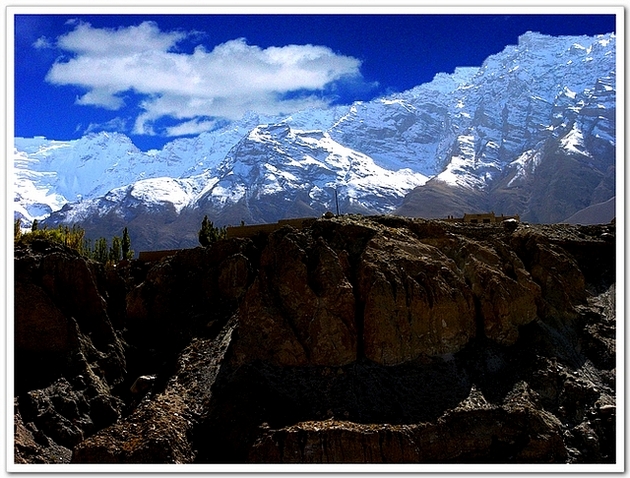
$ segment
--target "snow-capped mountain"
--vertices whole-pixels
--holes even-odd
[[[247,208],[251,213],[247,221],[258,222],[290,216],[291,210],[298,201],[306,211],[316,214],[335,209],[335,194],[346,212],[380,212],[393,211],[408,192],[415,187],[424,184],[428,178],[409,169],[391,170],[377,166],[371,158],[335,142],[328,133],[317,130],[308,131],[294,130],[285,123],[257,126],[231,150],[216,171],[217,182],[208,184],[205,191],[196,202],[201,206],[206,206],[218,211],[228,203],[247,202]]]
[[[47,220],[48,224],[83,224],[91,232],[106,234],[110,230],[120,229],[126,225],[137,234],[135,241],[154,247],[155,235],[165,237],[164,231],[158,232],[164,224],[186,225],[191,233],[185,244],[194,245],[199,224],[204,215],[209,215],[218,224],[228,224],[272,222],[287,217],[318,216],[329,210],[334,210],[338,202],[343,211],[372,214],[393,211],[409,191],[427,181],[428,177],[408,169],[393,171],[377,166],[370,157],[347,148],[332,140],[329,134],[318,130],[305,131],[292,129],[285,123],[256,126],[230,150],[222,161],[200,174],[181,178],[161,177],[144,179],[113,189],[103,196],[67,204]],[[178,246],[177,238],[173,237],[167,241],[170,247]],[[177,226],[173,234],[184,228]]]
[[[103,196],[111,190],[149,178],[168,177],[178,178],[198,175],[218,165],[235,143],[252,128],[260,123],[261,117],[252,114],[213,133],[204,133],[192,139],[179,139],[169,143],[161,150],[140,151],[125,134],[104,132],[89,134],[77,140],[67,141],[49,140],[43,137],[29,138],[14,138],[14,161],[16,217],[21,217],[27,225],[35,218],[42,219],[65,204]]]
[[[591,37],[551,37],[529,33],[521,37],[518,46],[508,47],[500,54],[489,57],[469,84],[457,89],[451,97],[460,114],[451,111],[451,139],[444,142],[448,146],[442,171],[407,197],[399,213],[438,218],[447,211],[451,214],[460,215],[476,205],[498,213],[519,214],[525,219],[534,222],[559,222],[581,209],[614,196],[616,67],[614,35]]]
[[[346,106],[305,110],[286,117],[263,117],[253,114],[208,133],[171,142],[159,151],[140,152],[124,134],[101,133],[68,142],[15,138],[15,214],[27,223],[34,218],[81,224],[90,232],[111,236],[112,230],[133,224],[142,231],[139,248],[194,245],[201,218],[207,213],[217,224],[269,222],[285,217],[312,216],[334,208],[335,192],[342,212],[384,213],[389,212],[426,217],[442,217],[476,211],[516,214],[532,222],[558,222],[589,206],[609,200],[615,193],[616,36],[611,34],[594,37],[554,37],[528,32],[516,44],[489,58],[479,67],[457,68],[453,74],[439,73],[433,81],[399,94]]]

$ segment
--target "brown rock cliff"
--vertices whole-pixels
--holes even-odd
[[[606,463],[615,462],[615,225],[588,226],[550,225],[467,225],[388,216],[323,218],[300,230],[287,226],[265,236],[220,241],[209,247],[184,250],[159,262],[106,269],[61,247],[40,242],[15,250],[16,462],[139,463]],[[145,388],[130,388],[140,375],[148,377]]]

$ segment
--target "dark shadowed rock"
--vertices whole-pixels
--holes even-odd
[[[21,463],[69,463],[130,463],[609,463],[617,461],[615,270],[614,226],[462,224],[387,216],[370,218],[345,216],[322,218],[303,228],[285,227],[267,235],[218,241],[209,247],[184,250],[155,263],[131,263],[108,270],[59,246],[42,243],[16,249],[15,461]]]
[[[84,441],[74,448],[72,463],[192,463],[196,455],[192,440],[193,428],[201,420],[205,413],[205,408],[211,397],[214,381],[224,363],[225,353],[230,344],[234,326],[229,324],[216,339],[194,340],[179,356],[174,376],[169,380],[164,391],[142,402],[132,414]]]
[[[15,387],[20,426],[25,432],[23,436],[27,442],[30,432],[44,456],[57,456],[53,462],[68,462],[70,449],[101,427],[107,426],[117,420],[122,410],[122,400],[113,396],[113,388],[124,379],[125,369],[124,345],[108,319],[106,282],[100,265],[87,260],[68,248],[39,241],[16,250],[15,271],[15,307],[14,311],[15,341]]]
[[[34,353],[44,353],[48,352],[62,354],[68,353],[78,347],[78,338],[73,334],[74,329],[68,322],[66,317],[42,288],[30,282],[15,281],[15,320],[14,324],[15,330],[15,338],[14,345],[17,352]]]
[[[69,463],[72,453],[70,449],[56,443],[39,430],[32,422],[26,423],[22,419],[18,405],[17,400],[14,400],[14,464],[54,464]]]
[[[587,294],[584,276],[575,259],[568,251],[559,245],[552,242],[544,235],[530,227],[518,229],[512,236],[512,243],[516,252],[522,260],[534,280],[541,288],[542,303],[540,309],[540,316],[563,320],[570,320],[577,317],[575,306],[585,303]]]
[[[41,265],[41,281],[42,287],[63,312],[67,316],[73,317],[86,334],[92,337],[94,344],[98,347],[115,343],[116,336],[107,313],[107,303],[98,286],[99,264],[90,262],[79,256],[73,256],[66,253],[53,253],[43,257]]]
[[[531,403],[511,397],[510,402],[500,406],[489,404],[479,392],[473,389],[470,396],[457,407],[446,413],[435,422],[409,425],[365,424],[333,420],[303,422],[277,430],[265,430],[250,451],[250,462],[275,463],[463,463],[555,463],[563,461],[567,456],[562,437],[560,421],[547,412],[536,409]]]
[[[152,264],[142,281],[130,290],[126,298],[127,323],[130,339],[136,342],[152,343],[152,348],[177,354],[196,335],[203,333],[210,321],[217,321],[217,326],[224,325],[239,301],[253,280],[253,270],[250,261],[255,260],[257,253],[251,241],[238,239],[231,241],[220,241],[207,248],[185,249],[173,256]]]

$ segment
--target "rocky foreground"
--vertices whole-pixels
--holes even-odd
[[[40,241],[15,249],[15,463],[612,463],[616,462],[615,335],[615,226],[528,225],[515,223],[471,225],[382,216],[324,218],[301,230],[287,226],[268,235],[219,241],[207,248],[188,249],[154,263],[133,262],[106,268],[58,245]]]

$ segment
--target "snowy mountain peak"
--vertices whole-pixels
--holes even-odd
[[[460,67],[452,73],[438,73],[431,82],[382,98],[323,109],[313,108],[280,117],[266,117],[253,113],[198,136],[174,140],[158,151],[140,152],[124,134],[100,133],[69,141],[16,138],[14,156],[16,217],[43,219],[52,213],[50,221],[69,222],[91,217],[117,217],[122,221],[148,221],[147,216],[163,214],[171,225],[183,220],[195,222],[202,213],[214,217],[217,224],[268,222],[288,217],[317,215],[332,208],[336,194],[343,212],[381,213],[394,211],[432,217],[491,207],[496,213],[515,214],[534,220],[571,215],[583,202],[608,200],[615,190],[610,181],[615,152],[616,66],[615,35],[553,37],[531,32],[522,35],[517,43],[488,58],[478,67]],[[571,196],[573,188],[585,199],[565,201],[561,208],[540,198],[537,182],[544,182],[560,170],[573,184],[589,176],[588,186],[563,187],[561,194]],[[552,208],[554,216],[541,211]],[[423,199],[410,199],[419,193]]]
[[[411,171],[390,171],[377,166],[372,159],[334,141],[328,133],[316,130],[306,131],[292,129],[285,123],[270,125],[261,125],[255,128],[232,149],[219,169],[219,180],[211,193],[213,205],[243,200],[260,201],[281,194],[283,201],[299,200],[314,210],[328,209],[332,206],[333,191],[338,189],[339,197],[351,207],[374,211],[392,210],[408,191],[425,182],[429,178]]]

